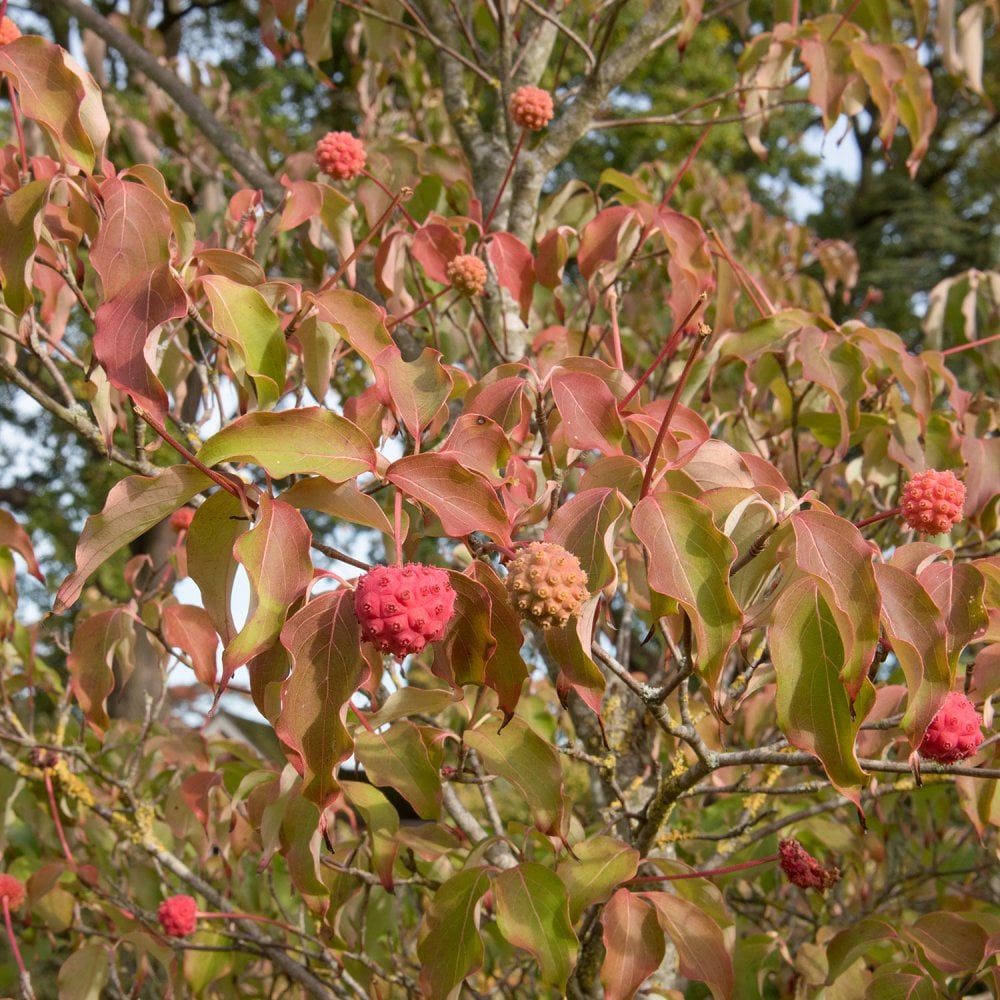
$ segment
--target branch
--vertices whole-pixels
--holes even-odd
[[[145,75],[173,99],[178,106],[231,166],[276,204],[284,198],[285,190],[254,152],[245,148],[227,128],[219,122],[197,95],[171,70],[160,62],[150,53],[82,0],[55,0],[55,2],[118,51],[129,66]]]

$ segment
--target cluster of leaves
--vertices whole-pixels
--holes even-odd
[[[508,133],[503,104],[483,97],[516,168],[512,180],[468,138],[457,37],[441,49],[442,90],[456,129],[424,138],[371,135],[365,176],[342,187],[315,176],[309,155],[291,157],[278,181],[235,189],[206,226],[151,164],[113,165],[101,88],[56,44],[28,35],[0,48],[15,108],[52,146],[29,157],[23,140],[0,151],[3,377],[127,471],[86,525],[54,611],[79,606],[64,665],[43,630],[19,623],[12,551],[40,578],[30,540],[9,514],[0,518],[4,674],[0,772],[18,816],[2,832],[9,871],[27,878],[33,924],[20,928],[38,988],[84,997],[131,982],[207,995],[264,995],[283,979],[309,995],[456,995],[465,987],[510,996],[632,996],[643,983],[748,998],[833,988],[855,997],[1000,985],[1000,928],[987,885],[969,878],[994,846],[999,816],[995,739],[955,767],[920,763],[915,752],[949,690],[964,688],[992,723],[991,697],[1000,689],[1000,558],[991,546],[1000,507],[1000,420],[995,396],[963,386],[944,349],[913,355],[895,332],[832,316],[831,299],[858,281],[851,247],[764,212],[740,182],[697,160],[604,174],[594,189],[575,179],[531,205],[532,180],[549,142]],[[865,21],[876,3],[854,18],[830,12],[748,38],[741,64],[747,136],[762,151],[761,122],[793,80],[794,57],[810,70],[810,99],[829,121],[874,102],[886,145],[904,125],[915,169],[930,141],[936,112],[918,55]],[[361,641],[351,580],[382,549],[387,561],[420,560],[447,569],[457,608],[442,639],[400,666]],[[568,549],[586,571],[588,599],[566,626],[537,631],[518,620],[503,580],[515,546],[536,537]],[[929,468],[958,470],[966,486],[965,518],[946,538],[916,539],[892,511],[909,476]],[[146,656],[160,674],[186,663],[211,706],[194,729],[166,711],[163,686],[139,721],[117,720],[109,703]],[[845,878],[823,898],[784,884],[771,856],[790,827],[820,856],[835,852]],[[313,3],[300,24],[293,7],[264,7],[265,37],[323,63],[333,3]],[[161,561],[140,554],[125,564],[118,601],[87,585],[110,558],[193,505]],[[182,890],[229,918],[183,942],[163,937],[152,915],[160,899]],[[240,695],[251,699],[275,741],[268,760],[219,730],[219,706]],[[447,264],[462,253],[479,256],[490,274],[484,297],[451,288]],[[600,76],[593,68],[551,128],[555,143]],[[432,4],[391,27],[441,34],[442,10]],[[527,52],[552,22],[528,6],[517,29]],[[483,6],[465,35],[506,37]],[[583,54],[617,34],[596,12]],[[385,46],[385,16],[362,20],[371,47]],[[932,298],[940,312],[963,287],[957,279]],[[657,25],[654,8],[613,52]],[[245,621],[233,611],[240,578],[250,592]],[[689,3],[681,31],[699,31],[700,4]],[[198,585],[199,603],[178,597],[181,579]]]

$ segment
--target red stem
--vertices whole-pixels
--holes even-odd
[[[636,877],[625,881],[621,885],[632,885],[645,884],[653,882],[678,880],[721,876],[726,874],[772,863],[779,860],[779,855],[775,854],[765,858],[720,868],[681,874],[640,877]]]
[[[391,330],[397,325],[402,323],[429,306],[453,287],[449,284],[402,315],[398,317],[388,317],[386,323],[386,329]]]
[[[46,770],[44,776],[44,780],[49,799],[50,807],[60,843],[65,856],[71,868],[75,871],[77,867],[77,863],[70,850],[68,845],[58,812],[57,804],[55,798],[50,772]]]
[[[897,507],[890,510],[882,512],[854,523],[856,528],[860,529],[875,523],[900,515],[902,512],[902,507]]]
[[[293,934],[301,934],[300,930],[286,923],[270,918],[246,913],[226,912],[205,912],[197,911],[196,918],[207,919],[246,920],[259,923],[266,923],[283,929]]]
[[[632,388],[618,405],[618,409],[621,413],[657,368],[669,352],[675,347],[676,337],[690,321],[707,300],[707,293],[702,292],[683,320],[675,329],[658,355]]]
[[[644,498],[648,493],[651,486],[657,460],[664,440],[671,421],[678,404],[680,396],[700,351],[703,341],[708,338],[706,334],[700,334],[691,350],[688,360],[676,385],[656,439],[648,459],[644,477],[640,492],[640,499]]]
[[[362,171],[362,175],[377,185],[385,194],[391,198],[395,198],[391,190],[377,177],[366,169]],[[414,229],[419,228],[419,224],[415,221],[406,208],[401,203],[398,207],[403,215]]]
[[[394,498],[394,529],[395,561],[396,565],[403,565],[402,546],[402,494],[397,486]]]
[[[715,124],[714,122],[706,127],[700,135],[693,148],[675,175],[661,201],[661,207],[666,207],[701,148]]]
[[[511,176],[516,162],[524,143],[527,134],[527,130],[522,128],[519,138],[509,163],[504,177],[498,190],[492,207],[483,225],[482,229],[483,237],[488,231],[490,225],[499,206],[502,195]],[[482,243],[482,237],[479,242]]]
[[[624,371],[624,367],[622,350],[617,306],[618,298],[617,292],[612,288],[607,297],[611,323],[612,342],[616,366],[620,371]]]
[[[9,940],[20,974],[22,991],[29,1000],[33,1000],[34,995],[32,989],[29,975],[24,963],[13,928],[8,897],[4,896],[2,900],[5,921]]]
[[[742,266],[738,265],[716,231],[710,230],[719,252],[730,266],[744,290],[750,298],[763,319],[773,315],[776,310],[773,304],[754,278]]]
[[[1000,340],[1000,333],[968,343],[945,349],[940,352],[942,356],[947,356],[967,350],[976,348],[982,345]]]
[[[12,116],[18,138],[21,166],[21,175],[25,178],[29,177],[28,170],[28,162],[25,142],[18,104],[15,90],[11,78],[7,77],[7,84]]]

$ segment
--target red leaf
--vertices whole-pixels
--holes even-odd
[[[601,970],[601,980],[604,985],[606,1000],[629,1000],[647,977],[659,967],[665,952],[665,940],[654,909],[638,895],[622,887],[615,892],[602,913],[603,936],[606,954]]]
[[[0,509],[0,546],[12,549],[20,554],[25,560],[29,573],[41,582],[45,584],[45,578],[40,569],[34,554],[32,543],[27,533],[8,511]]]
[[[98,308],[95,320],[94,355],[104,369],[111,384],[132,397],[138,405],[161,419],[166,413],[168,402],[165,389],[147,362],[147,345],[152,334],[167,321],[186,315],[188,306],[187,298],[183,288],[172,275],[168,263],[162,263],[151,270],[140,274],[114,297]]]
[[[441,284],[448,284],[449,280],[446,271],[447,264],[455,257],[463,253],[463,245],[458,236],[444,225],[437,223],[432,223],[419,227],[413,234],[411,250],[413,256],[421,265],[430,279]]]
[[[587,372],[557,369],[552,373],[551,382],[552,393],[562,420],[560,429],[571,447],[584,450],[594,449],[606,454],[620,454],[625,430],[617,408],[617,400],[609,387],[601,378]]]
[[[162,625],[165,638],[170,645],[181,650],[190,656],[197,680],[211,689],[215,688],[216,672],[216,656],[219,640],[211,618],[204,608],[193,605],[169,605],[164,609]]]
[[[360,632],[353,605],[353,593],[345,589],[321,595],[297,612],[282,629],[281,642],[290,653],[294,664],[291,675],[282,685],[282,709],[275,726],[278,736],[300,759],[304,780],[303,795],[324,809],[338,791],[334,770],[353,750],[353,741],[343,722],[349,700],[365,678],[366,666],[361,654]]]
[[[522,317],[526,319],[531,303],[535,281],[534,260],[530,251],[521,241],[509,233],[499,232],[491,234],[487,249],[488,256],[496,271],[498,283],[509,291],[514,299],[519,303]]]
[[[581,234],[577,260],[581,273],[585,279],[589,279],[601,264],[614,260],[618,257],[621,241],[627,224],[636,217],[632,207],[624,206],[612,206],[601,211],[584,228]]]
[[[102,736],[110,725],[105,702],[115,686],[112,663],[120,646],[130,647],[134,637],[133,621],[124,609],[114,608],[87,619],[76,627],[67,663],[72,691],[90,725]],[[133,662],[132,657],[127,654],[121,658],[124,665]]]

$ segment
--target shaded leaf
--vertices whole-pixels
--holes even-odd
[[[559,863],[557,873],[566,886],[569,897],[571,921],[576,922],[588,906],[606,901],[618,885],[636,874],[639,861],[639,852],[615,837],[597,835],[580,841],[573,845],[573,854]]]
[[[98,733],[103,734],[110,724],[105,702],[116,685],[111,665],[120,650],[122,662],[130,668],[132,663],[130,654],[134,636],[133,621],[124,609],[116,608],[98,613],[77,625],[67,660],[71,688],[87,720]]]
[[[108,948],[102,944],[84,945],[71,954],[61,966],[58,976],[58,990],[59,1000],[100,1000],[107,982],[110,956]]]
[[[377,386],[384,403],[391,408],[413,437],[419,439],[424,428],[430,423],[449,397],[452,387],[452,378],[440,361],[441,353],[426,347],[415,360],[406,363],[396,345],[390,345],[373,358]]]
[[[34,257],[42,227],[43,211],[47,198],[49,181],[37,180],[28,183],[0,200],[0,231],[5,235],[0,242],[0,284],[3,290],[3,300],[9,310],[19,317],[25,313],[35,299],[32,293],[32,273]]]
[[[0,547],[7,547],[20,554],[25,561],[29,573],[41,582],[45,584],[45,578],[40,569],[36,559],[31,541],[26,531],[8,511],[0,509]]]
[[[380,732],[358,731],[355,737],[355,755],[373,783],[381,787],[392,787],[410,803],[422,819],[436,820],[440,817],[442,793],[439,769],[433,762],[417,726],[406,720],[400,720]]]
[[[368,299],[358,293],[341,289],[331,289],[316,297],[315,301],[319,318],[334,325],[338,333],[371,365],[377,354],[394,344],[385,327],[385,312]]]
[[[544,534],[544,541],[559,544],[578,557],[587,576],[588,591],[594,593],[616,584],[618,576],[614,553],[615,536],[621,518],[626,509],[620,493],[614,488],[595,488],[581,491],[557,509]]]
[[[988,934],[980,924],[957,913],[937,912],[923,915],[903,932],[919,944],[932,964],[945,973],[954,974],[968,974],[977,971],[985,956]]]
[[[162,626],[165,638],[170,645],[188,654],[198,681],[214,690],[216,677],[216,656],[219,638],[210,616],[204,608],[195,605],[178,604],[167,606],[163,612]]]
[[[449,570],[449,579],[456,594],[455,610],[442,640],[434,645],[433,673],[457,688],[465,684],[483,684],[485,679],[485,666],[496,647],[496,640],[490,629],[491,600],[486,589],[471,577]]]
[[[359,490],[356,482],[353,478],[342,483],[333,483],[327,478],[316,477],[298,480],[280,495],[282,499],[293,506],[321,512],[339,520],[367,527],[391,536],[394,528],[385,513],[375,499]]]

